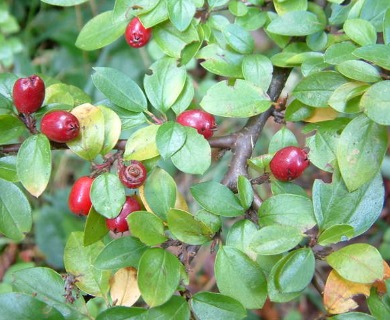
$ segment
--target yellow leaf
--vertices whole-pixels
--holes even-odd
[[[369,296],[371,284],[365,284],[357,283],[346,280],[339,275],[336,271],[332,270],[329,275],[327,279],[324,291],[324,305],[327,311],[332,314],[338,314],[347,312],[354,309],[358,307],[357,303],[353,299],[354,296],[361,294],[365,295],[366,297]]]
[[[139,194],[139,196],[146,211],[153,213],[153,212],[148,204],[146,200],[145,193],[144,185],[143,185],[138,188]]]
[[[138,300],[141,294],[138,287],[137,278],[137,269],[130,267],[119,269],[110,280],[110,287],[111,285],[110,293],[114,304],[117,305],[130,307]]]
[[[189,212],[189,209],[185,199],[183,195],[177,189],[176,196],[175,208],[178,209]]]
[[[331,120],[335,119],[338,115],[338,112],[330,107],[327,107],[323,108],[316,108],[314,109],[314,113],[309,117],[303,120],[306,122],[315,123],[323,121]]]

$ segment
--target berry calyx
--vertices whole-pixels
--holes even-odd
[[[119,178],[123,185],[127,187],[127,188],[134,189],[139,187],[145,182],[147,175],[147,171],[144,165],[140,162],[136,160],[131,160],[129,165],[128,166],[124,165],[120,166],[118,173]]]
[[[299,177],[309,165],[310,163],[307,155],[307,151],[301,148],[293,146],[288,146],[277,151],[273,157],[270,163],[270,169],[272,173],[277,180],[284,181],[290,181]]]
[[[176,121],[182,125],[192,127],[194,128],[208,140],[213,135],[216,128],[217,127],[214,116],[202,110],[197,109],[195,110],[189,110],[185,111],[178,115]]]
[[[133,197],[129,196],[127,196],[124,204],[119,214],[116,218],[108,219],[106,219],[106,226],[107,226],[109,230],[113,231],[115,233],[121,233],[129,230],[129,227],[126,219],[128,215],[135,211],[137,211],[141,210],[141,207],[137,200]]]
[[[14,104],[16,108],[20,113],[27,114],[34,113],[41,107],[45,97],[45,85],[43,81],[39,76],[35,75],[30,76],[25,78],[19,78],[15,83],[13,87],[13,91],[12,95]]]
[[[74,184],[71,189],[70,194],[68,199],[68,203],[70,211],[77,215],[88,215],[89,212],[92,206],[92,204],[90,196],[90,192],[92,184],[94,179],[87,176],[83,176],[78,179]]]
[[[52,111],[44,115],[41,121],[41,132],[47,136],[51,140],[57,142],[64,143],[74,139],[78,136],[80,129],[80,125],[78,120],[76,116],[69,112],[61,110]]]
[[[126,41],[131,47],[138,48],[145,46],[148,42],[151,36],[151,29],[149,28],[145,28],[142,24],[138,17],[134,17],[129,23],[125,31],[125,39]]]

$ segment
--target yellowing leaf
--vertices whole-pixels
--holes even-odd
[[[189,212],[189,210],[188,206],[184,197],[180,192],[178,189],[176,192],[176,197],[175,208],[178,209]]]
[[[306,122],[315,123],[323,121],[332,120],[336,118],[338,114],[338,112],[332,108],[328,107],[324,107],[326,108],[315,108],[313,114],[309,117],[303,120]]]
[[[126,143],[125,150],[123,158],[126,160],[138,160],[140,161],[153,158],[159,155],[156,143],[156,136],[159,125],[153,125],[153,124],[146,127],[140,129],[130,136]]]
[[[336,271],[332,270],[327,279],[324,291],[323,298],[324,305],[327,311],[332,314],[338,314],[347,312],[354,309],[358,307],[358,305],[353,299],[354,296],[361,294],[365,295],[366,297],[369,296],[371,284],[362,284],[349,281],[342,278]]]
[[[139,194],[139,196],[144,207],[145,207],[146,211],[151,212],[153,212],[147,202],[145,196],[145,192],[144,185],[143,185],[138,188]]]
[[[111,288],[110,293],[114,304],[117,305],[130,307],[138,300],[141,294],[138,287],[137,278],[137,269],[130,267],[119,269],[110,280],[110,284]]]

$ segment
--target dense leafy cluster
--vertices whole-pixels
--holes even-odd
[[[97,7],[93,0],[42,0],[41,7],[61,6],[64,12],[74,7],[78,18],[82,17],[82,9],[89,1],[93,12],[71,43],[65,29],[48,37],[52,41],[62,43],[78,52],[60,54],[77,56],[74,68],[79,69],[88,55],[92,55],[93,64],[82,90],[78,79],[60,69],[46,75],[44,67],[39,74],[45,85],[38,107],[31,111],[20,110],[18,83],[31,73],[18,55],[22,43],[8,34],[18,32],[17,22],[7,4],[0,4],[0,44],[0,65],[5,71],[0,76],[0,231],[4,242],[22,243],[34,230],[37,244],[52,268],[33,266],[12,273],[13,278],[0,289],[0,308],[3,317],[22,319],[27,312],[30,318],[65,319],[244,319],[250,312],[264,307],[267,299],[274,303],[295,301],[314,285],[322,298],[322,316],[337,319],[390,319],[390,305],[387,290],[390,269],[377,247],[357,240],[375,224],[381,214],[385,193],[381,171],[387,151],[390,114],[390,2],[386,0],[317,1],[301,0],[116,0]],[[199,250],[205,248],[215,255],[213,270],[216,285],[211,289],[191,291],[191,267]],[[62,157],[73,164],[73,187],[64,195],[56,191],[58,159]],[[61,226],[63,241],[56,253],[40,234],[47,224]],[[353,296],[365,294],[369,313],[350,312],[358,307]],[[279,124],[268,141],[261,139],[268,118]],[[58,130],[60,114],[73,119],[67,129]],[[281,150],[298,150],[298,156],[285,156]],[[314,170],[329,179],[309,179]],[[119,58],[111,63],[107,57],[116,49]],[[58,216],[51,204],[61,202],[56,208],[68,215]],[[125,52],[119,54],[118,43],[126,43]],[[304,187],[294,180],[304,175]],[[180,183],[184,174],[190,183]],[[63,268],[66,274],[63,278],[57,271]]]

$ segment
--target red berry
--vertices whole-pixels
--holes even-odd
[[[208,140],[213,134],[217,126],[215,120],[214,116],[204,111],[196,109],[198,110],[189,110],[185,111],[178,115],[176,121],[184,126],[188,126],[197,129],[198,133],[203,135]]]
[[[45,85],[43,81],[39,76],[35,75],[30,76],[25,78],[19,78],[15,83],[13,87],[13,98],[14,104],[17,110],[21,113],[27,114],[32,113],[36,111],[41,107],[45,97]]]
[[[140,187],[144,182],[145,181],[147,176],[147,172],[145,166],[140,162],[136,160],[131,160],[129,165],[127,166],[124,165],[120,167],[118,174],[119,178],[123,185],[124,185],[128,188],[133,189]]]
[[[44,115],[41,122],[41,132],[46,135],[49,139],[53,141],[62,143],[67,142],[77,137],[79,133],[80,127],[79,122],[76,116],[69,112],[61,110],[52,111]]]
[[[148,42],[151,36],[151,29],[149,28],[145,28],[142,24],[138,17],[134,17],[129,23],[126,29],[125,34],[125,38],[127,43],[132,47],[137,48],[145,46]]]
[[[106,224],[109,230],[110,230],[116,233],[128,231],[129,229],[128,224],[126,219],[128,215],[135,211],[137,211],[141,210],[141,207],[137,200],[133,197],[129,196],[128,195],[119,215],[115,218],[110,219],[106,219]]]
[[[270,169],[275,178],[281,181],[289,181],[295,179],[301,175],[305,169],[309,166],[310,162],[307,156],[307,153],[304,149],[293,146],[288,146],[277,151],[273,157],[270,163]]]
[[[83,176],[76,181],[72,187],[69,197],[68,202],[69,207],[72,212],[77,215],[88,215],[89,212],[92,206],[90,195],[91,186],[94,179],[87,176]]]

